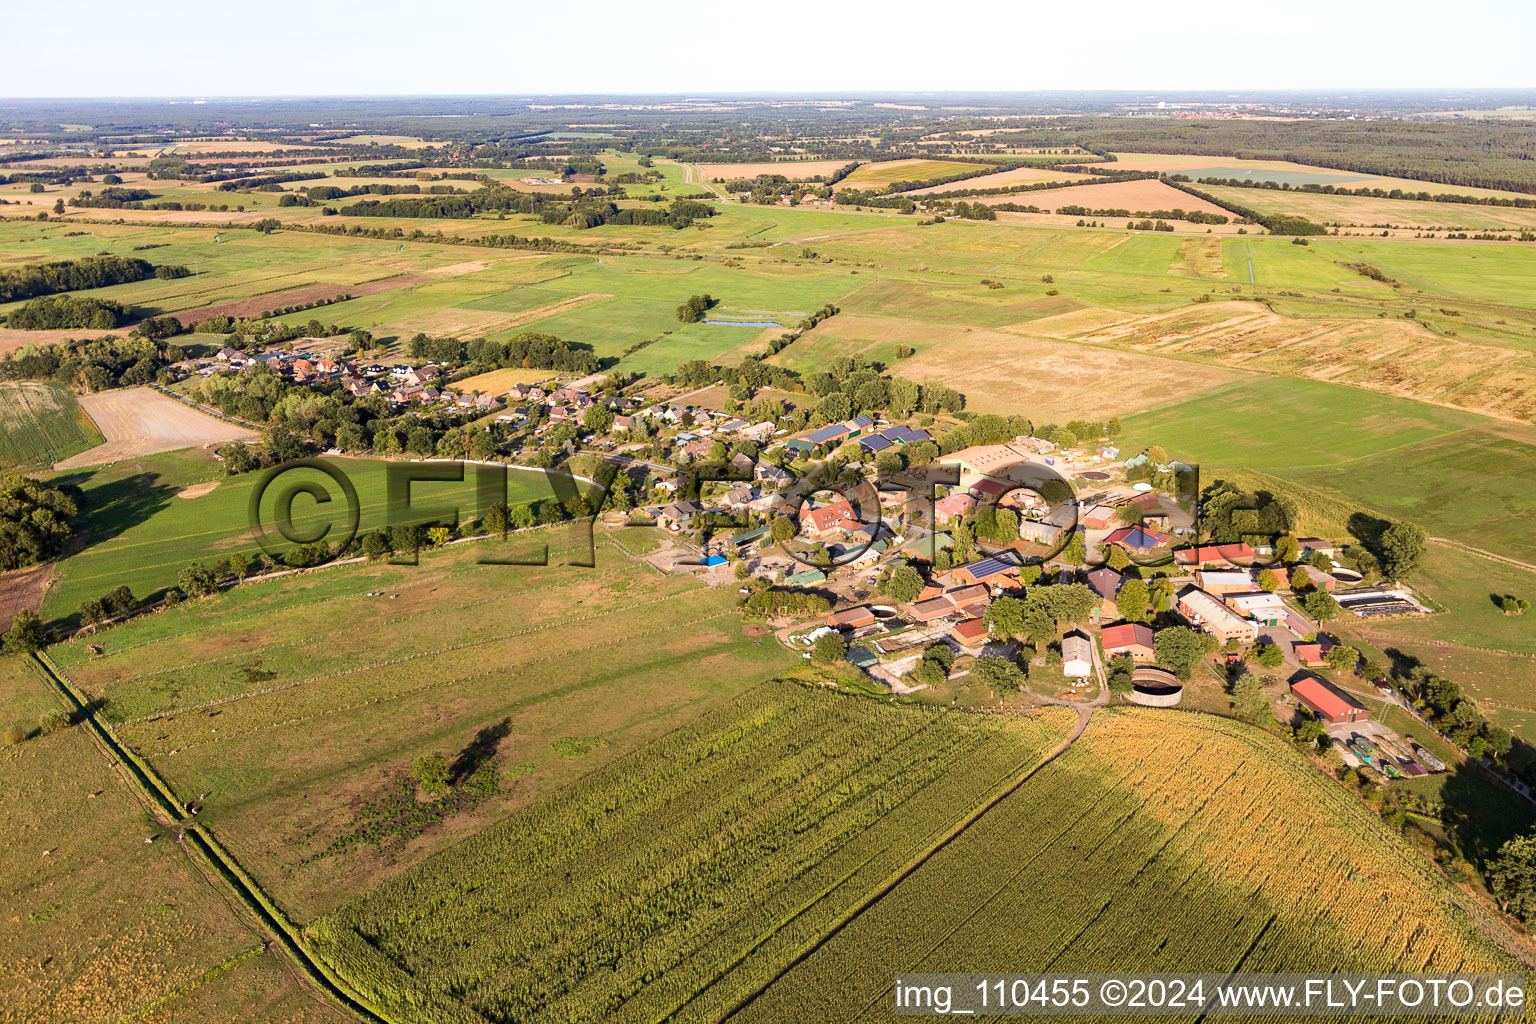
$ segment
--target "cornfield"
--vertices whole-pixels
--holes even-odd
[[[890,987],[897,973],[1004,970],[1020,972],[1375,971],[1476,971],[1514,968],[1452,903],[1458,895],[1401,837],[1277,740],[1227,720],[1181,713],[1119,709],[1097,712],[1083,738],[870,909],[777,982],[741,1016],[745,1021],[885,1019],[895,1017]]]
[[[404,874],[310,926],[316,950],[387,1017],[423,1021],[620,1021],[716,1018],[956,826],[969,812],[1017,778],[1066,736],[1074,715],[1054,708],[1034,719],[970,716],[944,711],[897,708],[781,682],[765,685]]]

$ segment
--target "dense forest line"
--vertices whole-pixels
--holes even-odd
[[[1435,183],[1536,193],[1536,134],[1528,123],[1484,121],[1450,123],[1358,120],[1286,120],[1156,121],[1141,119],[1108,119],[1068,134],[1085,147],[1129,153],[1183,153],[1235,158],[1282,160],[1373,175],[1404,177]]]
[[[169,277],[186,276],[186,267],[158,267],[144,259],[108,255],[50,262],[0,271],[0,303],[18,301],[57,293],[96,288],[144,280],[154,276]]]

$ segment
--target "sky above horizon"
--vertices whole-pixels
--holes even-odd
[[[1536,5],[1527,0],[1476,0],[1450,8],[1424,0],[1356,5],[1303,0],[1281,5],[1236,4],[1169,7],[1125,0],[1050,5],[976,0],[955,11],[918,4],[816,9],[678,9],[596,0],[577,5],[460,0],[443,8],[395,0],[269,1],[263,4],[162,11],[154,17],[106,0],[78,0],[64,9],[18,4],[5,17],[10,45],[0,66],[0,97],[149,97],[876,91],[1488,89],[1536,86],[1528,61],[1517,56],[1536,34]]]

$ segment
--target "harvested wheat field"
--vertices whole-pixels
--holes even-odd
[[[1523,422],[1536,419],[1536,361],[1523,351],[1447,338],[1415,322],[1400,320],[1301,319],[1276,315],[1257,303],[1221,302],[1180,309],[1164,314],[1133,318],[1074,335],[1092,344],[1121,346],[1141,352],[1205,359],[1238,368],[1250,367],[1329,381]],[[1047,331],[1045,323],[1023,326],[1031,335]]]
[[[978,412],[1014,413],[1021,412],[1040,420],[1103,419],[1165,404],[1173,398],[1189,396],[1242,377],[1242,371],[1193,367],[1186,363],[1127,352],[1086,349],[1072,343],[991,331],[937,328],[928,330],[935,344],[901,363],[901,375],[922,382],[939,382],[966,394],[968,408]]]
[[[555,371],[514,367],[494,370],[467,378],[454,384],[448,385],[446,389],[468,394],[477,392],[494,396],[504,395],[513,385],[520,383],[535,384],[549,380],[556,375]]]
[[[1054,211],[1066,206],[1080,206],[1090,210],[1107,209],[1124,209],[1136,213],[1178,209],[1188,212],[1198,211],[1230,217],[1231,213],[1214,204],[1174,188],[1154,178],[1098,185],[1085,185],[1032,193],[979,197],[976,201],[990,204],[1012,202],[1036,206]]]
[[[781,161],[757,163],[704,164],[699,168],[707,179],[751,178],[761,174],[782,175],[791,180],[807,180],[819,176],[824,178],[853,161],[843,160],[821,160],[817,161]]]
[[[969,189],[995,188],[1055,181],[1083,181],[1092,180],[1090,175],[1073,174],[1036,167],[1021,167],[1001,172],[914,190],[905,194],[913,196],[939,194]]]
[[[237,440],[255,441],[258,435],[254,431],[217,419],[149,388],[130,388],[83,396],[78,401],[106,439],[105,443],[58,463],[55,468],[70,469],[96,465],[131,457]]]

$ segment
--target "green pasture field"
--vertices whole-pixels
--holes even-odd
[[[739,1016],[748,1023],[798,1019],[893,1020],[893,979],[906,973],[975,971],[978,964],[1045,964],[1062,971],[1248,970],[1283,970],[1303,958],[1322,958],[1339,970],[1504,969],[1510,961],[1457,906],[1456,891],[1400,834],[1280,740],[1229,721],[1187,713],[1120,708],[1097,711],[1082,739],[773,984]],[[1073,913],[1042,913],[1041,908],[1068,908]]]
[[[192,987],[221,966],[260,949],[261,937],[254,921],[222,900],[169,830],[147,822],[137,801],[82,725],[42,735],[38,717],[64,706],[30,658],[0,656],[0,725],[18,725],[29,735],[19,743],[1,748],[0,794],[11,839],[0,847],[0,871],[6,879],[6,924],[0,931],[0,957],[9,966],[0,980],[0,999],[6,1018],[46,1024],[113,1024]],[[291,998],[301,987],[286,971],[269,990],[273,1004]]]
[[[1203,476],[1215,478],[1226,468],[1256,470],[1343,497],[1391,517],[1411,519],[1435,534],[1529,561],[1536,552],[1532,525],[1536,510],[1536,446],[1526,430],[1467,413],[1394,398],[1332,384],[1269,376],[1232,384],[1192,400],[1126,418],[1124,448],[1156,444],[1201,464]]]
[[[181,570],[194,561],[225,558],[239,551],[253,559],[260,551],[249,517],[249,499],[264,477],[262,471],[228,479],[206,453],[192,452],[148,456],[54,476],[53,481],[75,483],[85,491],[85,512],[77,528],[91,540],[85,549],[61,561],[44,601],[43,614],[51,619],[72,620],[80,603],[127,584],[142,601],[173,587]],[[338,535],[346,518],[339,486],[315,470],[292,470],[268,490],[262,508],[263,523],[272,523],[276,500],[290,482],[319,484],[334,500],[327,506],[301,495],[293,503],[294,534],[312,532],[332,523]],[[357,491],[360,511],[359,535],[384,524],[391,512],[404,517],[406,509],[386,503],[386,461],[345,458],[324,460],[347,476]],[[478,514],[473,467],[467,467],[463,483],[418,483],[412,487],[413,515],[424,506],[458,506],[466,519]],[[539,472],[508,471],[508,500],[515,504],[547,499],[553,493]],[[178,496],[183,488],[218,481],[214,491],[190,499]],[[279,554],[293,545],[274,537]]]
[[[102,443],[103,438],[67,389],[59,385],[28,382],[0,382],[0,471],[47,469],[57,462]]]
[[[1427,293],[1473,302],[1499,303],[1521,313],[1536,307],[1536,295],[1528,285],[1536,274],[1536,246],[1512,244],[1470,244],[1399,241],[1395,240],[1323,239],[1313,243],[1321,254],[1343,262],[1368,262],[1393,278]],[[1430,297],[1402,296],[1401,303],[1409,307],[1433,302]]]
[[[591,1021],[717,1020],[856,904],[955,829],[964,817],[1034,765],[1064,737],[1074,717],[1066,709],[1048,709],[1037,718],[978,716],[903,708],[781,682],[764,685],[410,871],[309,927],[321,953],[381,1006],[426,1022],[458,1020],[465,1006],[492,1020]]]
[[[103,714],[187,800],[209,793],[200,818],[279,902],[303,922],[534,799],[628,753],[799,662],[774,641],[755,644],[742,634],[734,589],[706,587],[686,575],[665,575],[630,557],[654,546],[653,529],[597,530],[595,568],[559,564],[583,553],[563,526],[507,542],[471,543],[423,553],[419,565],[359,564],[243,586],[53,648],[62,672],[93,699],[105,702]],[[416,757],[434,751],[461,765],[497,764],[494,785],[423,820],[387,806]],[[548,567],[479,564],[488,555],[527,557],[546,544],[552,548]]]
[[[971,162],[936,160],[918,160],[914,162],[900,162],[881,164],[863,164],[838,184],[840,188],[868,189],[887,185],[897,181],[925,181],[978,168],[984,166]]]

